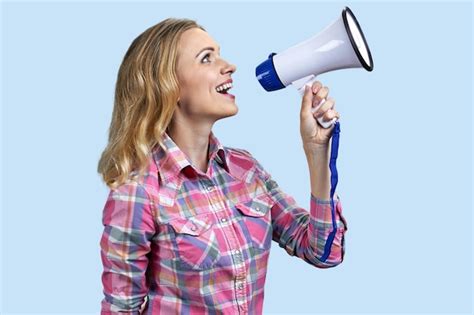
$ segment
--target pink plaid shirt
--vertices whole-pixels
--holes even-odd
[[[101,255],[103,266],[102,278],[104,298],[101,303],[101,314],[258,314],[262,313],[267,265],[272,239],[290,255],[297,257],[318,268],[330,268],[342,263],[344,255],[344,234],[347,229],[339,196],[335,197],[337,230],[331,248],[329,257],[325,261],[321,261],[328,235],[332,230],[333,225],[330,200],[319,200],[310,193],[310,212],[299,206],[291,196],[283,192],[259,162],[246,150],[222,146],[211,131],[210,138],[208,172],[204,173],[190,163],[187,157],[168,135],[164,133],[165,151],[158,145],[152,152],[145,175],[135,180],[130,180],[116,189],[110,191],[103,210],[103,220],[104,230],[100,241]]]

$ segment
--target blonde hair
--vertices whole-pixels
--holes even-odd
[[[101,155],[97,170],[108,187],[113,189],[118,187],[128,179],[132,171],[138,172],[138,176],[143,174],[146,168],[149,155],[154,146],[158,144],[163,148],[162,137],[171,121],[179,95],[179,89],[176,71],[176,64],[178,56],[178,42],[182,33],[191,28],[205,29],[193,20],[185,19],[168,18],[155,25],[150,27],[133,40],[124,57],[119,69],[115,89],[114,106],[109,130],[108,143]]]

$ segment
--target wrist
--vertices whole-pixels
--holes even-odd
[[[308,144],[303,144],[303,148],[306,155],[317,156],[326,155],[329,151],[330,146],[328,142],[328,144],[318,144],[310,143]]]

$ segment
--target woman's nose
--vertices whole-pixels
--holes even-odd
[[[224,74],[229,72],[230,70],[230,73],[234,73],[236,70],[237,69],[235,65],[228,62],[227,61],[225,67],[222,68],[221,73]]]

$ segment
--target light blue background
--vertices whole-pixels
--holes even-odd
[[[332,269],[318,269],[288,254],[274,242],[270,258],[264,305],[264,313],[470,313],[472,308],[472,6],[469,2],[459,3],[422,2],[415,3],[339,2],[182,3],[171,4],[146,2],[20,3],[14,1],[2,4],[2,128],[2,234],[1,313],[99,313],[102,292],[99,241],[102,232],[101,215],[108,191],[96,171],[98,159],[105,146],[112,111],[114,86],[119,65],[132,40],[148,27],[168,17],[189,17],[201,23],[221,46],[223,57],[237,65],[237,72],[233,75],[238,114],[215,124],[214,132],[225,145],[244,148],[252,152],[283,188],[309,210],[309,175],[299,133],[300,96],[291,88],[269,93],[264,91],[254,77],[254,68],[271,52],[278,52],[315,34],[337,18],[345,4],[351,8],[360,22],[372,52],[375,67],[373,72],[351,69],[320,75],[320,81],[327,85],[341,115],[341,136],[338,161],[339,183],[337,187],[349,229],[346,233],[346,255],[343,263]]]

